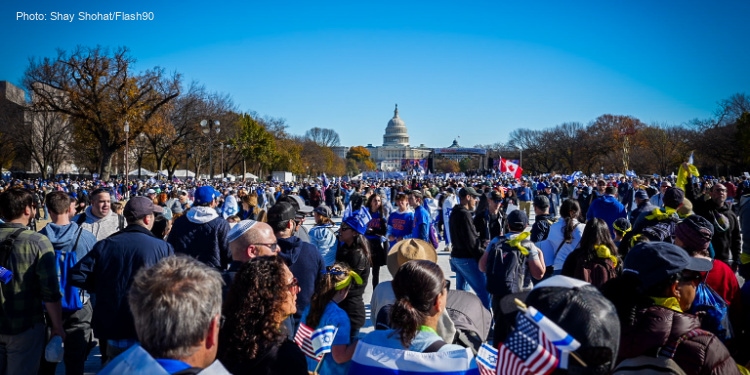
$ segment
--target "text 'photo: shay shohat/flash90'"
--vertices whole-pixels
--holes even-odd
[[[413,239],[405,239],[395,244],[388,252],[386,263],[389,271],[391,275],[395,275],[401,265],[411,260],[428,260],[437,263],[438,259],[437,253],[434,247],[429,243],[423,240],[411,238]]]
[[[154,205],[153,201],[147,197],[139,196],[140,197],[135,197],[129,200],[126,204],[123,211],[123,215],[128,219],[132,220],[136,220],[148,215],[158,213],[163,213],[163,208],[158,205]]]
[[[624,260],[623,273],[633,273],[641,282],[641,287],[644,291],[673,275],[686,270],[701,272],[711,271],[713,265],[710,260],[692,257],[683,249],[673,244],[664,242],[647,242],[640,243],[631,249]]]
[[[258,222],[254,220],[242,220],[233,227],[229,232],[227,236],[228,242],[230,243],[241,237],[241,236],[255,225]]]

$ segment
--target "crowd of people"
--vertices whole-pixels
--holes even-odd
[[[743,283],[750,274],[750,243],[741,240],[750,230],[750,179],[702,177],[687,163],[682,178],[611,176],[539,176],[516,179],[501,175],[451,178],[283,183],[165,181],[21,180],[3,181],[0,192],[0,374],[53,374],[61,361],[67,374],[82,374],[91,349],[99,345],[103,374],[309,374],[378,373],[371,353],[452,353],[453,362],[441,367],[444,356],[428,356],[433,365],[404,357],[396,362],[402,371],[452,370],[476,374],[483,341],[497,348],[512,347],[521,329],[523,305],[539,311],[578,341],[574,360],[561,360],[554,373],[618,374],[669,365],[687,374],[746,374],[750,350],[750,286]],[[330,351],[320,359],[306,353],[300,334],[334,327]],[[454,281],[437,264],[440,248],[448,258]],[[367,303],[374,331],[364,334]],[[507,363],[496,359],[496,374],[508,373]],[[365,301],[365,289],[372,286],[372,300]],[[379,278],[384,265],[392,278]]]

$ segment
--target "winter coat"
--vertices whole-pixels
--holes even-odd
[[[93,249],[73,267],[69,276],[70,283],[97,295],[92,322],[95,334],[99,338],[116,340],[137,338],[132,315],[127,300],[128,291],[138,270],[155,265],[160,259],[174,254],[172,246],[162,240],[157,238],[145,227],[138,225],[131,225],[104,240],[97,242]]]
[[[174,248],[175,253],[181,253],[189,255],[210,266],[218,269],[225,270],[231,259],[227,236],[230,229],[229,223],[212,208],[204,206],[199,206],[188,209],[187,214],[176,219],[167,240]]]
[[[695,315],[680,313],[662,306],[653,305],[636,311],[634,323],[622,327],[620,348],[618,355],[618,362],[623,360],[641,355],[656,355],[661,347],[694,329],[700,328],[700,321]],[[727,349],[715,335],[709,334],[689,338],[678,345],[675,353],[674,360],[688,375],[729,374],[739,374],[737,366]]]

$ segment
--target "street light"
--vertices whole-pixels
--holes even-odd
[[[209,167],[210,171],[209,176],[211,181],[213,178],[213,173],[212,152],[212,148],[214,140],[214,136],[212,132],[213,129],[217,135],[220,131],[220,122],[217,120],[205,120],[205,119],[200,122],[203,134],[209,138]]]
[[[232,148],[232,144],[226,144],[222,142],[220,142],[221,152],[221,168],[223,178],[226,178],[226,171],[224,161],[224,148],[228,149]]]
[[[126,137],[125,163],[125,196],[127,200],[129,197],[129,191],[128,180],[129,168],[128,164],[129,160],[128,161],[129,147],[129,132],[130,130],[128,121],[125,121],[124,126],[124,130]]]
[[[523,169],[522,168],[522,153],[523,149],[519,146],[514,146],[515,148],[519,150],[520,154],[519,159],[519,168]]]

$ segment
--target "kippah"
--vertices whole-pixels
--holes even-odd
[[[229,232],[227,236],[230,243],[237,239],[241,236],[251,228],[258,222],[254,220],[242,220],[233,227]]]

